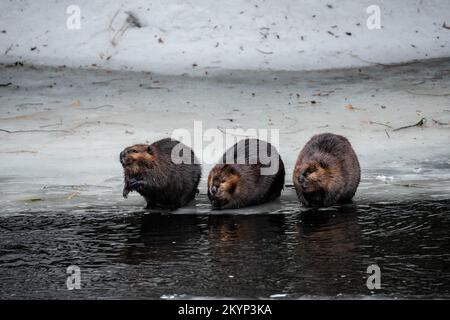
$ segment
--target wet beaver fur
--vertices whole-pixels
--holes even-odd
[[[356,191],[360,181],[360,166],[356,155],[350,143],[345,137],[329,133],[314,135],[306,144],[298,156],[293,175],[293,182],[300,202],[307,206],[330,206],[336,203],[341,203],[350,202]]]
[[[213,209],[220,209],[237,208],[265,203],[279,197],[284,185],[285,172],[284,165],[277,151],[270,143],[256,139],[245,139],[240,141],[226,151],[222,158],[222,162],[214,166],[210,172],[208,178],[208,197],[212,203]],[[262,147],[262,153],[267,159],[261,162],[259,151]],[[245,155],[245,162],[238,163],[237,159]]]
[[[197,161],[194,162],[195,156],[193,151],[188,147],[175,140],[169,138],[165,138],[150,145],[144,144],[138,144],[125,148],[120,154],[120,161],[124,169],[125,184],[122,195],[126,198],[131,191],[136,191],[144,197],[147,202],[147,208],[160,208],[173,210],[185,205],[195,198],[201,175],[201,168]],[[171,157],[172,149],[179,144],[180,143],[184,151],[190,152],[190,156],[191,164],[185,163],[177,164],[173,162]]]

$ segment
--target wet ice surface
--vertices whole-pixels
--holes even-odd
[[[108,206],[81,206],[63,211],[31,211],[0,218],[0,298],[154,298],[158,299],[208,297],[213,298],[267,298],[271,297],[300,298],[322,297],[333,298],[424,298],[450,297],[450,229],[450,199],[404,202],[353,204],[318,210],[306,210],[294,202],[284,199],[280,210],[275,210],[277,205],[257,208],[260,213],[214,211],[209,214],[193,213],[188,209],[173,213],[149,212],[135,206],[114,207]],[[372,264],[379,264],[382,274],[382,290],[371,291],[366,288],[366,268]],[[82,290],[66,290],[66,268],[70,265],[79,265],[82,273]],[[205,196],[201,196],[197,203],[199,207],[207,207]]]
[[[40,68],[0,68],[0,83],[10,85],[0,88],[0,130],[0,168],[0,298],[194,298],[198,297],[301,298],[317,297],[346,298],[379,298],[450,297],[450,245],[449,210],[450,199],[449,124],[450,60],[444,59],[403,66],[317,72],[237,72],[212,77],[165,77],[151,74]],[[189,128],[200,119],[205,128],[280,128],[280,153],[286,165],[286,187],[280,199],[266,205],[227,211],[211,211],[205,193],[206,177],[211,165],[204,164],[199,196],[195,203],[172,213],[145,211],[143,199],[134,193],[127,200],[121,197],[122,173],[117,154],[127,145],[164,138],[177,128]],[[338,133],[349,137],[361,162],[362,178],[354,204],[315,211],[300,207],[291,186],[291,174],[298,151],[313,134],[325,131]],[[366,288],[366,268],[375,262],[382,270],[382,290],[372,292]],[[82,290],[66,290],[66,267],[77,264],[82,269]],[[392,129],[417,122],[423,117],[427,118],[427,125],[398,131]]]

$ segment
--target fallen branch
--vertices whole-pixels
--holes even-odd
[[[419,62],[418,60],[414,60],[407,62],[402,63],[398,63],[386,64],[378,62],[375,62],[363,59],[356,55],[354,55],[352,54],[351,56],[358,59],[363,62],[369,63],[370,64],[379,65],[385,67],[398,67],[405,66],[417,63]]]
[[[13,48],[13,44],[12,44],[5,50],[4,55],[7,55],[12,48]]]
[[[102,106],[93,107],[81,108],[79,109],[88,110],[94,110],[109,107],[107,108],[112,108],[115,106],[111,105],[100,105]]]
[[[417,95],[432,96],[450,96],[450,93],[439,94],[427,93],[422,93],[416,92],[409,90],[405,90],[409,93]]]
[[[330,96],[328,95],[335,92],[335,90],[331,90],[329,91],[321,92],[319,91],[313,94],[313,96]]]
[[[439,125],[448,125],[448,123],[446,123],[433,119],[432,120],[433,122]]]
[[[86,190],[90,188],[110,189],[113,189],[113,187],[100,185],[95,185],[84,184],[80,185],[43,185],[42,190],[52,189],[61,190],[75,190],[79,192]]]
[[[242,137],[253,137],[250,135],[244,135],[232,133],[225,131],[229,129],[225,129],[223,128],[219,126],[216,128],[224,134],[227,135]]]
[[[395,129],[392,131],[397,131],[409,128],[416,127],[423,127],[424,123],[425,125],[426,119],[427,118],[422,118],[419,122],[415,124],[402,127]]]
[[[109,23],[108,29],[113,30],[111,31],[115,31],[115,30],[112,26],[112,24],[115,19],[119,13],[120,11],[120,10],[119,8],[113,16],[111,20],[110,21],[110,25]]]
[[[116,125],[127,126],[131,126],[130,124],[121,122],[103,122],[104,124],[109,125]]]
[[[117,42],[119,38],[121,38],[130,27],[134,27],[141,28],[142,26],[141,22],[138,19],[134,14],[128,11],[124,12],[128,15],[124,23],[120,29],[115,33],[111,41],[111,43],[114,47],[117,46]],[[115,19],[116,15],[112,18]],[[110,24],[111,26],[112,22],[112,20]]]
[[[405,187],[416,188],[425,188],[426,186],[418,184],[412,183],[407,184],[397,183],[392,183],[392,185],[397,186]]]
[[[292,119],[294,118],[288,117],[286,115],[285,119],[288,119],[293,121],[293,123],[287,127],[296,127],[298,124],[298,120],[296,119]],[[305,130],[304,129],[300,129],[300,128],[298,129],[286,132],[282,132],[285,134],[291,134],[299,132]]]
[[[57,123],[45,125],[40,126],[40,128],[44,128],[56,126],[61,126],[62,124],[62,120],[61,118],[59,123]]]
[[[34,154],[38,153],[37,151],[25,150],[18,150],[16,151],[0,151],[0,153],[7,154],[26,153],[30,153]]]
[[[126,20],[126,22],[127,22],[133,27],[142,28],[142,25],[138,18],[131,12],[129,11],[124,12],[129,15],[128,16]]]
[[[72,199],[80,193],[80,191],[78,190],[76,191],[75,191],[69,194],[69,197],[68,195],[67,200],[71,200]]]
[[[4,84],[0,84],[0,87],[6,87],[12,85],[12,83],[10,82]]]
[[[165,87],[159,87],[151,86],[145,87],[141,86],[141,88],[151,90],[165,89],[169,91],[171,91],[167,88]]]
[[[20,133],[48,133],[57,132],[66,133],[70,133],[70,131],[66,130],[41,130],[37,129],[25,130],[12,130],[0,129],[1,132],[5,132],[9,134]]]
[[[43,103],[24,103],[20,104],[17,104],[16,107],[20,108],[28,106],[34,106],[43,105]]]
[[[86,125],[97,125],[102,123],[99,121],[86,121],[88,122],[84,122],[77,125],[70,129],[69,130],[69,131],[73,131],[77,129]]]
[[[386,124],[377,122],[369,121],[369,124],[375,124],[384,126],[392,129],[392,127]]]
[[[264,51],[257,48],[256,47],[256,51],[257,51],[263,54],[273,54],[273,52]]]
[[[102,81],[96,81],[91,83],[94,84],[108,84],[109,82],[116,81],[124,80],[128,80],[130,79],[122,78],[113,78],[115,79],[111,79]]]

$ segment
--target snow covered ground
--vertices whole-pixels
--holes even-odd
[[[298,152],[312,135],[321,132],[333,132],[347,136],[358,154],[363,171],[363,181],[356,196],[357,202],[390,201],[411,197],[430,198],[448,197],[450,193],[450,103],[450,58],[395,66],[379,66],[357,69],[300,72],[246,71],[220,73],[195,77],[158,75],[152,73],[3,65],[0,70],[0,204],[3,213],[39,208],[45,210],[59,206],[143,206],[144,200],[134,193],[128,200],[121,199],[122,170],[118,157],[120,151],[131,144],[154,141],[171,135],[174,129],[184,128],[193,131],[195,121],[202,121],[203,131],[211,128],[280,129],[280,153],[286,165],[286,184],[291,184],[291,175]],[[212,165],[207,163],[203,167],[200,202],[185,210],[210,211],[205,195],[206,177]],[[274,202],[270,210],[285,210],[288,204],[298,207],[293,190],[288,186],[282,196],[282,205]],[[423,125],[395,131],[396,128],[417,124],[423,118],[427,119]]]
[[[128,200],[121,199],[122,173],[117,154],[126,146],[170,136],[173,130],[183,128],[193,131],[195,121],[201,121],[204,130],[233,128],[280,129],[280,151],[287,169],[286,183],[290,185],[293,166],[298,152],[312,135],[321,132],[334,132],[348,136],[360,158],[364,177],[357,196],[357,201],[392,200],[404,197],[448,197],[450,189],[449,134],[450,106],[450,2],[442,0],[355,1],[233,0],[220,2],[203,0],[133,1],[36,1],[1,1],[0,7],[0,204],[4,212],[52,206],[144,204],[136,194]],[[195,210],[210,210],[205,197],[205,178],[217,156],[208,156],[204,161],[200,203]],[[282,196],[298,208],[293,191],[288,187]],[[393,129],[418,123],[423,125],[397,131]],[[76,28],[78,8],[80,12],[80,28]],[[380,27],[376,27],[378,7]]]
[[[185,73],[198,75],[226,70],[305,70],[364,66],[380,63],[397,63],[411,60],[450,56],[450,9],[450,2],[446,0],[395,0],[379,1],[365,0],[325,1],[305,0],[301,1],[289,0],[270,1],[252,0],[230,0],[226,1],[190,0],[149,1],[145,0],[121,1],[56,0],[40,1],[0,1],[0,62],[9,63],[17,61],[44,65],[144,71],[179,75]],[[73,21],[73,11],[66,9],[75,4],[80,10],[80,29],[68,29],[66,20]],[[373,9],[366,11],[372,4],[380,7],[380,29],[369,29],[366,21],[373,22]],[[127,22],[130,13],[137,21]]]

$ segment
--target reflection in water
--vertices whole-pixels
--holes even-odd
[[[450,255],[449,200],[389,204],[353,205],[304,211],[293,210],[282,214],[181,214],[136,212],[107,208],[85,208],[67,212],[43,214],[24,213],[0,218],[0,298],[157,298],[174,295],[178,297],[233,297],[266,298],[273,294],[287,294],[288,299],[313,296],[340,297],[360,297],[369,295],[387,297],[450,297]],[[380,266],[382,273],[382,291],[370,292],[366,286],[366,268],[375,262]],[[65,286],[67,265],[80,265],[82,272],[82,290],[68,291]]]

